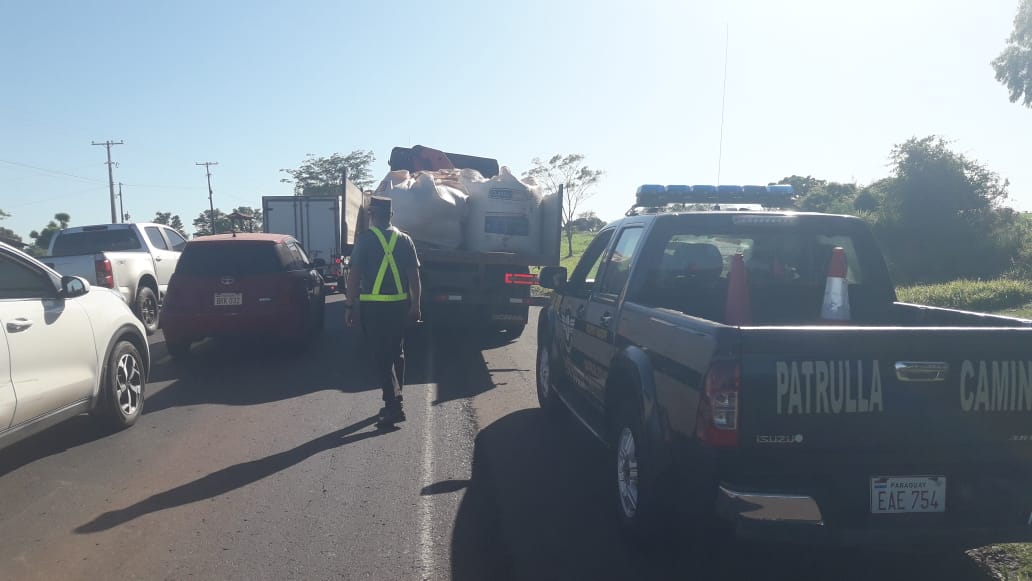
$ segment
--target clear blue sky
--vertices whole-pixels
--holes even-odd
[[[125,205],[134,220],[150,220],[158,210],[178,213],[187,225],[208,205],[204,173],[194,162],[213,160],[216,207],[260,206],[260,195],[291,193],[278,169],[297,166],[306,155],[372,149],[377,156],[374,174],[383,175],[391,146],[419,143],[451,151],[491,156],[520,172],[534,156],[578,152],[608,174],[587,206],[609,220],[623,213],[639,183],[714,183],[717,178],[725,24],[730,38],[722,183],[765,183],[794,173],[865,184],[886,175],[890,147],[914,135],[940,134],[1011,181],[1011,205],[1032,210],[1032,111],[1010,103],[989,65],[1009,34],[1018,0],[872,0],[858,2],[739,0],[724,2],[573,0],[526,0],[506,6],[498,2],[320,1],[296,2],[6,2],[0,28],[3,88],[0,100],[0,207],[14,215],[1,223],[26,237],[60,211],[71,213],[73,225],[109,221],[105,152],[90,141],[125,140],[114,149],[116,181],[125,182]]]

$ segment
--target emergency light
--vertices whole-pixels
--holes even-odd
[[[792,186],[787,184],[769,185],[718,185],[671,185],[645,184],[637,189],[635,208],[657,208],[673,204],[691,205],[696,204],[757,204],[766,207],[790,207],[794,193]]]

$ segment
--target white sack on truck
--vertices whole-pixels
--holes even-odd
[[[394,225],[411,236],[414,241],[430,246],[450,250],[458,249],[463,243],[463,226],[468,210],[468,197],[457,170],[443,170],[435,172],[416,172],[411,174],[406,170],[392,171],[384,178],[374,195],[391,197],[394,214],[393,221]]]
[[[536,255],[541,254],[542,188],[531,178],[522,180],[512,174],[508,167],[502,166],[499,175],[487,180],[468,181],[466,185],[469,192],[470,213],[465,229],[466,249],[475,252],[506,252]]]

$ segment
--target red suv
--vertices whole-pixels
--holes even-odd
[[[325,298],[322,278],[315,269],[323,266],[321,258],[311,262],[299,243],[290,235],[238,233],[200,237],[190,241],[184,249],[168,288],[162,312],[161,324],[170,356],[178,358],[189,354],[191,343],[209,337],[269,337],[286,340],[301,348],[323,330]]]

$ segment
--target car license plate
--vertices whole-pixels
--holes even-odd
[[[871,514],[929,513],[945,512],[946,490],[946,478],[942,476],[888,476],[888,477],[871,477]]]
[[[214,293],[214,306],[235,306],[242,305],[242,293]]]

